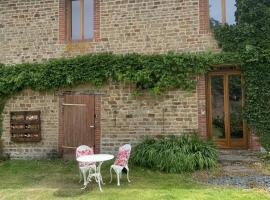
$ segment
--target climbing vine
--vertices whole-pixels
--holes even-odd
[[[194,89],[196,81],[195,77],[206,72],[211,64],[216,64],[233,62],[234,63],[239,62],[239,58],[236,54],[224,53],[219,54],[205,53],[179,54],[173,53],[148,55],[132,54],[119,55],[110,53],[102,53],[98,54],[92,54],[68,58],[53,59],[44,63],[40,63],[9,65],[0,65],[0,112],[2,113],[4,106],[5,100],[9,97],[25,88],[30,88],[37,91],[52,90],[56,90],[63,87],[79,85],[79,84],[90,83],[97,86],[107,83],[109,81],[124,81],[132,83],[136,85],[138,90],[146,89],[154,93],[159,93],[167,89],[178,88],[185,90],[190,90]]]
[[[234,52],[240,56],[241,64],[241,68],[244,77],[245,97],[245,116],[251,129],[253,129],[260,139],[261,143],[266,149],[270,150],[270,101],[269,103],[270,95],[270,0],[258,0],[255,4],[253,0],[236,0],[237,11],[236,14],[236,25],[226,25],[222,27],[220,24],[216,24],[213,29],[216,38],[220,46],[224,52]]]

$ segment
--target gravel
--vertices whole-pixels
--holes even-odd
[[[212,178],[208,179],[208,183],[210,184],[221,185],[230,185],[242,187],[247,188],[252,188],[258,186],[260,186],[266,188],[269,193],[270,191],[270,176],[262,175],[250,175],[248,176],[224,176],[216,178]]]

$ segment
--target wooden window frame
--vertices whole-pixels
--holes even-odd
[[[40,116],[41,112],[39,111],[15,111],[11,112],[10,113],[10,123],[11,141],[16,142],[37,142],[41,141],[41,121]],[[32,117],[36,117],[36,119],[27,119],[27,117]],[[16,119],[17,115],[18,116],[24,117],[21,119]],[[36,126],[36,128],[31,128],[32,125]]]
[[[221,2],[221,20],[222,26],[226,26],[225,25],[227,21],[226,18],[227,20],[226,9],[227,9],[226,6],[226,1],[228,0],[220,0]],[[209,19],[211,19],[210,12],[209,10]],[[210,6],[210,3],[209,4]]]
[[[94,21],[93,33],[93,37],[88,39],[84,39],[84,0],[79,0],[80,2],[80,39],[72,39],[72,0],[65,0],[65,19],[66,17],[65,23],[66,21],[65,27],[66,31],[65,29],[66,40],[71,42],[90,41],[99,41],[100,39],[100,0],[93,0],[94,6],[93,11],[94,9],[94,17],[93,21]]]
[[[221,5],[222,19],[222,25],[224,26],[226,22],[227,17],[226,14],[226,0],[221,0]]]
[[[246,149],[250,146],[248,141],[249,137],[249,131],[248,126],[246,120],[243,120],[243,138],[241,139],[234,139],[230,138],[230,124],[229,97],[228,95],[229,85],[228,79],[229,75],[240,75],[241,77],[242,87],[241,85],[242,91],[242,106],[244,106],[244,100],[245,102],[244,96],[243,77],[241,73],[240,69],[238,69],[234,66],[231,66],[232,68],[227,67],[227,70],[225,66],[220,66],[215,70],[210,71],[207,75],[207,122],[208,138],[212,139],[213,138],[212,129],[212,116],[211,95],[211,81],[209,81],[210,77],[213,76],[219,75],[224,76],[223,84],[224,86],[224,112],[225,119],[224,123],[225,127],[225,138],[223,139],[217,139],[215,142],[219,147],[224,148],[235,148]],[[220,69],[219,71],[219,67],[221,67],[221,71]]]

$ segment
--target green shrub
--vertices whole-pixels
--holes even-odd
[[[0,161],[3,160],[4,156],[3,151],[4,147],[3,140],[0,139]]]
[[[191,171],[210,168],[216,166],[217,160],[217,152],[215,147],[212,142],[208,141],[202,140],[195,134],[191,136],[186,135],[182,136],[173,136],[165,137],[161,139],[153,138],[147,138],[141,143],[136,146],[132,152],[131,158],[131,162],[137,165],[144,167],[156,169],[167,172],[171,173],[175,173]]]
[[[0,161],[1,159],[2,157],[3,159],[3,142],[0,138]]]
[[[3,161],[11,159],[10,158],[10,154],[4,154],[3,147],[4,149],[4,144],[2,139],[0,139],[0,161]]]

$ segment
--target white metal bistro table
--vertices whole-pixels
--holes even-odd
[[[91,155],[87,155],[78,157],[77,160],[78,162],[91,163],[97,163],[96,173],[89,173],[89,175],[87,179],[87,182],[84,182],[84,189],[91,180],[92,177],[94,177],[99,186],[100,191],[102,192],[101,184],[104,184],[102,179],[101,170],[101,166],[104,161],[106,161],[110,160],[114,158],[114,156],[110,154],[95,154]],[[84,180],[86,180],[85,178]]]

